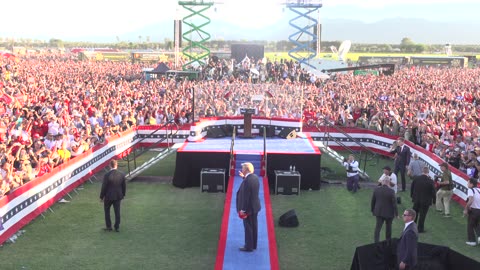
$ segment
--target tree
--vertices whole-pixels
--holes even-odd
[[[411,52],[413,49],[413,47],[415,44],[410,38],[406,37],[404,37],[401,41],[400,45],[400,49],[403,51],[407,51]]]
[[[173,48],[173,41],[171,39],[167,38],[165,38],[164,41],[165,49],[168,50],[172,48]]]
[[[414,47],[415,52],[417,53],[421,53],[425,52],[426,48],[427,47],[423,44],[415,44]]]
[[[60,48],[64,48],[64,43],[61,39],[51,38],[49,41],[49,46],[52,47]]]

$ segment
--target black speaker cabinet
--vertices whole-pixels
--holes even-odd
[[[299,195],[301,179],[301,174],[297,171],[290,171],[276,170],[274,171],[275,175],[275,195],[280,194],[289,195],[294,194]]]
[[[232,125],[223,125],[221,129],[222,129],[222,130],[226,136],[231,137],[233,133],[233,129],[234,129]]]
[[[287,139],[291,139],[296,138],[296,131],[293,129],[287,128],[283,128],[278,135],[279,137]]]
[[[207,137],[210,138],[220,138],[225,137],[225,133],[224,132],[221,128],[217,127],[210,127],[207,131]]]
[[[200,183],[201,192],[207,191],[208,192],[225,192],[225,169],[217,168],[204,168],[201,170]]]
[[[299,226],[299,222],[295,211],[296,210],[292,209],[283,214],[279,219],[279,226],[286,227],[297,227]]]
[[[274,137],[275,135],[275,128],[272,126],[267,126],[266,129],[266,137]]]

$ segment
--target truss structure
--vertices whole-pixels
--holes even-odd
[[[286,6],[290,10],[297,15],[288,22],[296,31],[289,36],[289,40],[297,46],[288,52],[288,55],[299,62],[313,69],[317,68],[310,64],[310,60],[317,56],[317,51],[314,47],[315,42],[318,40],[318,35],[314,28],[318,25],[318,20],[313,15],[322,5],[321,1],[296,0],[298,1],[287,1]]]
[[[204,44],[210,40],[211,35],[206,31],[203,28],[211,22],[210,18],[202,14],[215,4],[212,2],[198,0],[200,1],[180,1],[177,3],[190,13],[182,19],[184,25],[188,26],[188,30],[184,31],[182,36],[185,41],[187,41],[187,44],[182,51],[184,56],[188,56],[188,61],[181,66],[185,71],[190,66],[195,63],[200,65],[204,64],[204,58],[210,57],[210,49]]]

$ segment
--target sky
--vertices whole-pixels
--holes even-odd
[[[171,28],[175,17],[184,17],[187,13],[182,7],[178,8],[178,0],[137,0],[133,1],[89,0],[75,1],[47,0],[18,0],[14,1],[2,1],[0,8],[2,12],[0,18],[0,38],[26,38],[51,37],[67,40],[77,40],[85,36],[90,39],[110,37],[111,41],[115,41],[117,36],[121,39],[126,35],[152,25]],[[421,18],[433,21],[480,21],[478,14],[480,7],[480,1],[476,0],[330,0],[314,1],[323,3],[318,15],[320,19],[352,19],[367,22],[373,22],[388,18]],[[213,20],[217,22],[226,22],[253,30],[275,24],[282,23],[288,24],[288,20],[292,19],[292,15],[285,7],[286,0],[218,0],[206,14]]]

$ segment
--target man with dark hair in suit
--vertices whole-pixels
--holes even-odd
[[[104,230],[107,231],[112,231],[112,226],[110,216],[110,207],[113,205],[115,216],[114,230],[119,233],[120,217],[120,202],[124,197],[126,193],[126,180],[125,175],[121,172],[117,170],[118,162],[115,160],[111,160],[110,163],[111,170],[105,175],[103,181],[100,196],[100,200],[104,202],[104,207],[106,227]]]
[[[259,197],[259,181],[258,176],[254,174],[254,168],[252,163],[242,163],[242,169],[239,173],[243,180],[237,192],[236,205],[237,211],[241,219],[243,219],[245,238],[245,245],[239,249],[240,251],[251,252],[257,248],[258,228],[257,215],[261,208]]]
[[[417,251],[418,241],[418,234],[417,227],[414,221],[416,217],[416,212],[412,209],[406,209],[403,214],[403,219],[405,226],[403,231],[398,241],[397,246],[397,264],[400,270],[409,269],[414,269],[417,263],[417,259],[418,255]]]
[[[429,170],[426,166],[422,168],[422,174],[414,177],[411,187],[410,193],[413,203],[413,208],[418,214],[415,219],[415,222],[417,222],[417,218],[419,218],[418,225],[418,232],[421,233],[425,232],[424,224],[430,205],[432,205],[436,198],[436,193],[433,180],[429,175]]]
[[[376,225],[374,235],[374,241],[379,243],[379,239],[380,231],[385,221],[386,224],[386,241],[391,239],[392,224],[393,218],[398,216],[397,205],[395,193],[389,186],[389,181],[387,177],[386,179],[382,180],[382,185],[378,187],[374,190],[373,195],[371,201],[371,210],[373,214],[376,218]]]
[[[394,172],[397,176],[397,180],[398,178],[398,173],[400,172],[401,177],[402,189],[403,193],[406,189],[406,181],[405,176],[407,168],[408,170],[408,166],[410,163],[410,158],[411,154],[410,149],[409,147],[405,145],[405,139],[402,137],[400,137],[397,142],[397,146],[391,153],[395,154],[394,159],[395,157],[395,161],[394,163],[395,165]]]

